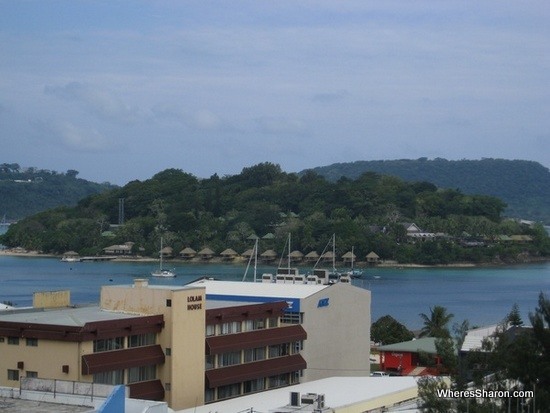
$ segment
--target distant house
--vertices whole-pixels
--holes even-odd
[[[378,263],[380,258],[374,251],[370,251],[366,256],[367,263],[372,264]]]
[[[220,257],[221,256],[223,260],[229,261],[235,259],[238,255],[238,253],[232,249],[230,248],[228,248],[220,253]]]
[[[132,242],[125,242],[127,243],[116,245],[112,245],[107,247],[103,249],[104,253],[108,255],[130,255],[132,254],[132,250],[134,243]]]
[[[288,255],[290,255],[290,259],[294,262],[299,262],[303,260],[304,255],[301,251],[295,250]]]
[[[400,223],[406,229],[406,235],[409,240],[413,242],[418,241],[433,240],[437,238],[445,237],[445,234],[428,232],[424,231],[414,223]]]
[[[214,254],[214,253],[209,247],[205,247],[197,253],[198,257],[202,260],[209,260],[213,258]]]
[[[386,372],[393,372],[402,375],[417,375],[433,374],[435,370],[426,364],[433,366],[441,363],[439,355],[438,357],[435,342],[437,338],[431,337],[426,337],[404,342],[381,346],[378,349],[380,353],[380,369]]]
[[[189,247],[186,247],[179,253],[180,257],[186,259],[190,259],[194,258],[197,254],[195,250]]]
[[[262,253],[261,256],[260,256],[263,261],[269,262],[275,260],[277,256],[277,254],[274,250],[270,249]]]
[[[165,246],[167,247],[163,247],[163,248],[160,252],[164,258],[169,258],[173,256],[173,248],[169,246]]]
[[[305,261],[308,262],[316,262],[319,258],[319,254],[315,251],[311,251],[305,255]]]
[[[355,261],[356,259],[356,255],[350,251],[348,251],[341,257],[343,261],[345,264],[349,264]]]

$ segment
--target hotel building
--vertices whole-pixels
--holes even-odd
[[[99,307],[71,307],[68,292],[35,293],[32,310],[7,311],[0,314],[0,386],[17,387],[21,376],[103,384],[127,384],[131,397],[165,401],[175,410],[330,376],[369,376],[370,312],[370,292],[343,283],[326,286],[223,282],[203,280],[184,286],[152,286],[145,280],[136,280],[133,285],[102,287]]]

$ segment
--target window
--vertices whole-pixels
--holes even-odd
[[[97,373],[93,375],[93,383],[104,384],[115,385],[124,384],[124,370],[117,370],[115,371]]]
[[[156,334],[154,333],[148,333],[144,334],[134,335],[128,337],[128,346],[129,348],[134,347],[139,347],[143,346],[154,345],[156,342]]]
[[[165,355],[167,356],[171,356],[171,348],[166,348],[165,351]]]
[[[170,299],[166,299],[166,305],[167,307],[171,307],[172,305],[172,300]]]
[[[256,319],[255,321],[254,319],[254,324],[253,329],[255,330],[264,329],[265,327],[265,320],[263,319]]]
[[[240,351],[235,351],[237,352],[231,352],[225,353],[218,355],[218,361],[219,367],[223,367],[228,366],[239,364],[241,363],[241,355]]]
[[[289,355],[290,346],[289,343],[283,343],[285,344],[275,345],[269,346],[269,357],[271,358],[284,356]]]
[[[148,365],[150,366],[133,367],[128,369],[128,383],[132,383],[136,382],[147,381],[156,379],[156,365]]]
[[[165,391],[171,391],[171,383],[165,383],[164,387]]]
[[[289,375],[287,374],[279,374],[281,375],[272,376],[268,378],[268,387],[271,388],[283,386],[285,386],[289,384]]]
[[[38,373],[35,371],[26,371],[26,377],[29,378],[36,378],[38,377]]]
[[[243,382],[243,393],[251,393],[263,390],[265,389],[265,381],[264,377],[259,379],[252,380]]]
[[[243,331],[252,331],[254,327],[253,320],[245,320],[243,323]]]
[[[297,341],[293,343],[294,347],[294,354],[296,354],[303,350],[304,342],[302,339],[301,341]]]
[[[206,355],[205,358],[205,370],[212,369],[214,368],[214,362],[215,356],[213,355]]]
[[[285,312],[281,319],[281,323],[284,324],[303,324],[303,319],[304,315],[303,313],[291,312]]]
[[[211,324],[206,326],[206,336],[214,336],[215,334],[216,329],[216,325],[215,324]]]
[[[211,402],[215,400],[215,389],[214,389],[209,388],[205,389],[205,403]]]
[[[27,338],[26,340],[26,344],[27,346],[31,346],[35,347],[38,346],[38,339],[34,338]]]
[[[265,320],[263,319],[257,319],[253,320],[246,320],[244,323],[244,331],[251,331],[255,330],[264,329],[265,327]]]
[[[124,337],[115,337],[117,338],[106,339],[94,340],[93,349],[94,353],[99,352],[115,350],[124,348]]]
[[[19,371],[17,370],[8,369],[7,372],[7,379],[13,381],[18,381],[19,379]]]
[[[268,322],[269,328],[274,328],[278,326],[278,318],[276,317],[272,317],[268,319]]]
[[[8,344],[11,345],[19,345],[19,338],[17,337],[8,337]]]
[[[233,384],[229,385],[223,386],[218,387],[218,399],[222,399],[230,397],[237,396],[240,394],[240,385],[238,384]]]
[[[242,328],[241,322],[236,321],[234,322],[229,322],[221,324],[221,332],[219,332],[223,335],[228,334],[238,333],[241,332],[241,326]]]
[[[244,362],[252,362],[256,361],[263,360],[266,358],[266,348],[264,347],[257,347],[259,348],[250,349],[246,349],[244,352]]]

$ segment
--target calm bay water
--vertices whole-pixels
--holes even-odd
[[[388,313],[412,329],[421,327],[420,312],[429,313],[429,306],[442,305],[455,315],[454,321],[469,320],[471,324],[482,325],[499,323],[510,310],[514,303],[518,303],[524,322],[528,322],[528,313],[536,308],[538,295],[541,291],[550,296],[550,263],[492,268],[437,269],[433,268],[397,269],[368,269],[364,279],[353,281],[355,285],[372,291],[372,321]],[[19,306],[31,306],[33,291],[70,289],[72,302],[76,304],[96,303],[99,298],[100,286],[112,284],[131,284],[134,278],[148,277],[151,284],[183,285],[200,277],[208,276],[219,279],[241,281],[245,271],[245,265],[217,264],[194,264],[180,263],[174,264],[178,276],[173,279],[156,279],[148,276],[155,267],[155,263],[121,262],[101,262],[65,263],[56,258],[18,257],[0,255],[0,301],[10,301]],[[258,267],[258,274],[275,271],[273,267]],[[251,268],[247,276],[247,281],[252,281],[253,276]]]

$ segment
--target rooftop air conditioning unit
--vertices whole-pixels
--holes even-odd
[[[298,392],[290,392],[290,406],[295,407],[300,407],[300,393]]]
[[[308,394],[303,394],[301,397],[301,403],[304,404],[314,404],[316,401],[318,396],[314,393],[306,393]]]

